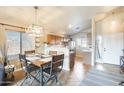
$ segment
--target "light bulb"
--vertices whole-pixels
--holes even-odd
[[[114,19],[112,22],[112,25],[115,25],[116,23]]]
[[[71,29],[72,27],[72,25],[70,23],[68,27]]]

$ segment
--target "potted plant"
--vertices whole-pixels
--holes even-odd
[[[5,66],[7,66],[9,62],[8,59],[8,55],[7,54],[8,48],[6,44],[7,43],[2,43],[4,44],[0,45],[1,58],[1,62],[2,64],[0,65],[3,65],[3,81],[5,82],[7,77],[7,73],[5,71]]]
[[[7,54],[8,48],[6,43],[5,43],[0,46],[1,56],[1,61],[5,67],[7,65],[9,61],[8,60],[8,55]]]
[[[7,41],[5,31],[5,27],[2,25],[0,25],[0,58],[1,56],[0,61],[4,64],[2,65],[6,66],[8,62],[7,50],[8,51]]]

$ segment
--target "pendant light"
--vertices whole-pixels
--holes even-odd
[[[114,25],[116,24],[115,17],[115,13],[113,11],[112,15],[113,13],[113,18],[111,24]]]
[[[37,20],[38,21],[37,17],[37,13],[38,7],[36,6],[34,7],[35,13],[35,18],[34,19],[35,23],[26,28],[26,33],[30,35],[28,36],[33,36],[38,37],[43,36],[44,32],[43,33],[43,29],[40,25],[39,27]]]

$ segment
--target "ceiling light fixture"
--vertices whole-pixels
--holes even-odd
[[[69,27],[70,30],[72,27],[72,25],[70,23],[68,27]]]
[[[116,23],[114,19],[112,22],[112,25],[115,25]]]
[[[38,37],[43,36],[44,32],[43,33],[43,29],[40,25],[39,27],[37,20],[38,22],[37,17],[37,13],[38,7],[36,6],[34,7],[35,11],[35,19],[34,17],[35,23],[26,28],[26,33],[30,35],[31,36],[33,36]]]
[[[115,17],[114,11],[112,14],[113,14],[113,18],[111,24],[114,25],[116,24]]]

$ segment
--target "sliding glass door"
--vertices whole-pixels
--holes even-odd
[[[8,54],[9,60],[17,59],[17,56],[20,52],[20,32],[8,31],[7,30],[6,35],[7,40]]]
[[[8,50],[8,54],[10,61],[12,59],[16,59],[19,53],[25,53],[23,52],[27,50],[31,50],[35,49],[35,37],[31,37],[29,36],[25,33],[14,31],[6,31],[7,44]]]
[[[26,33],[21,33],[22,38],[21,36],[21,42],[22,46],[21,53],[24,53],[24,51],[31,50],[35,50],[35,37],[27,35]]]

